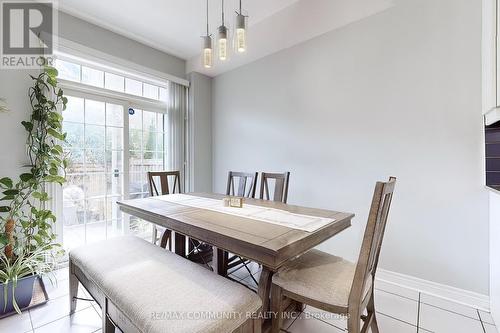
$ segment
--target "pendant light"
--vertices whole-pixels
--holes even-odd
[[[226,26],[225,27],[224,14],[224,0],[222,0],[222,22],[221,27],[220,25],[218,29],[217,40],[218,54],[219,60],[224,61],[228,59],[228,47],[227,43],[228,39],[228,30]]]
[[[236,12],[235,34],[234,43],[235,51],[239,53],[244,53],[247,48],[247,16],[243,15],[242,8],[242,0],[239,0],[239,11]]]
[[[203,42],[203,53],[202,58],[203,66],[206,68],[211,68],[212,66],[213,59],[212,38],[210,34],[209,33],[209,5],[208,0],[206,0],[206,35],[202,36]]]

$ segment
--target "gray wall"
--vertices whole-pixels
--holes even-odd
[[[0,97],[6,98],[10,111],[5,113],[0,113],[0,178],[5,177],[17,177],[22,171],[21,166],[28,164],[25,148],[27,133],[24,128],[20,123],[28,117],[31,111],[28,94],[28,89],[31,85],[32,81],[29,77],[30,74],[36,76],[38,71],[16,70],[4,70],[0,69]]]
[[[488,196],[482,185],[483,157],[481,102],[481,1],[457,0],[400,0],[389,10],[270,56],[215,78],[213,84],[213,173],[214,190],[224,192],[228,170],[255,171],[291,171],[290,203],[347,211],[356,213],[352,228],[322,245],[321,249],[353,259],[357,257],[375,181],[397,176],[398,182],[381,258],[382,268],[488,295]]]
[[[500,222],[500,192],[492,190],[489,195],[490,217],[490,306],[491,304],[490,310],[494,320],[497,325],[500,324]]]
[[[190,152],[190,164],[191,168],[190,177],[190,185],[192,191],[201,192],[212,192],[212,122],[211,117],[212,78],[196,72],[193,72],[187,75],[190,82],[189,97],[189,131],[191,143]]]
[[[110,31],[65,13],[59,12],[59,20],[58,35],[63,38],[100,51],[141,65],[161,72],[170,74],[181,78],[185,78],[185,60],[179,58],[152,48],[123,36]]]

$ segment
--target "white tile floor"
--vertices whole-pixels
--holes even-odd
[[[375,297],[380,333],[434,332],[439,333],[498,333],[490,314],[486,312],[408,289],[400,288],[384,283],[376,283]],[[64,333],[87,333],[100,332],[101,322],[99,306],[94,302],[78,301],[77,313],[69,317],[67,269],[62,269],[57,272],[58,282],[56,286],[52,286],[50,282],[46,282],[50,300],[47,304],[31,310],[22,314],[9,317],[0,320],[0,333],[25,333],[29,332]],[[346,320],[308,306],[303,312],[285,321],[283,331],[295,333],[318,333],[329,332],[333,333],[346,332]],[[252,287],[255,285],[248,272],[243,268],[231,273],[231,277]],[[258,281],[260,272],[258,265],[251,265],[250,269]],[[88,297],[86,291],[82,289],[81,297]]]

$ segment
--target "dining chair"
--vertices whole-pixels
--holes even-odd
[[[181,193],[180,180],[180,171],[161,171],[157,172],[147,172],[150,196],[154,196],[165,195],[176,193]],[[168,249],[171,250],[172,248],[172,231],[168,229],[165,229],[162,234],[160,245],[161,247],[166,248],[168,242]],[[157,244],[158,238],[159,227],[153,224],[153,229],[152,240],[153,244]],[[169,183],[169,178],[172,179],[173,177],[173,185],[170,189]]]
[[[255,198],[257,184],[258,172],[250,173],[229,171],[227,184],[226,195],[230,195],[234,196],[250,198]],[[237,179],[238,183],[237,189],[235,193],[235,179]]]
[[[256,190],[257,186],[258,172],[254,172],[250,173],[229,171],[228,174],[227,186],[226,191],[226,195],[236,196],[240,197],[249,198],[255,198]],[[244,265],[251,275],[252,274],[246,265],[248,260],[235,255],[230,256],[228,252],[224,251],[223,254],[223,269],[222,274],[227,275],[228,270],[235,267],[240,265]]]
[[[251,198],[255,198],[258,174],[257,172],[251,173],[229,171],[226,191],[226,195]],[[190,240],[189,245],[189,253],[195,253],[194,258],[187,257],[201,263],[205,264],[211,260],[211,255],[213,255],[213,249],[207,244],[203,244],[196,240]],[[248,260],[235,256],[230,256],[228,252],[224,251],[222,253],[222,269],[218,272],[222,275],[227,276],[228,270],[241,264],[245,264]],[[216,251],[223,251],[219,249]]]
[[[270,186],[269,181],[274,179],[274,186],[273,201],[285,203],[287,202],[288,192],[288,186],[289,182],[290,172],[280,173],[270,173],[262,172],[261,176],[260,199],[271,200],[271,197],[269,192]]]
[[[271,310],[275,315],[272,320],[272,333],[279,333],[283,319],[283,301],[284,297],[330,312],[347,316],[348,332],[354,333],[367,332],[369,328],[375,333],[379,332],[375,311],[374,296],[374,283],[380,251],[393,194],[396,178],[391,177],[388,182],[377,182],[375,188],[364,236],[357,263],[353,263],[339,257],[316,250],[312,250],[293,260],[273,276],[271,291]],[[361,327],[361,319],[364,325]]]

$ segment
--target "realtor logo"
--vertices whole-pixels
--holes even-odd
[[[52,56],[54,44],[54,35],[55,21],[54,6],[53,2],[17,1],[1,1],[1,56],[1,68],[26,68],[43,66],[52,62]]]

